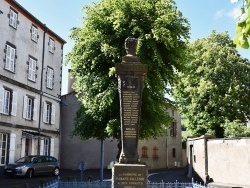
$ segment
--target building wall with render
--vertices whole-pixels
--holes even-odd
[[[23,7],[14,0],[0,0],[0,23],[0,73],[0,104],[1,108],[0,112],[0,134],[6,136],[7,134],[7,144],[5,144],[5,138],[1,137],[0,140],[2,148],[0,153],[2,158],[0,166],[6,165],[6,163],[10,163],[27,154],[44,154],[45,150],[44,140],[48,140],[49,144],[47,150],[49,155],[59,157],[59,141],[60,113],[61,73],[61,69],[63,58],[63,46],[65,41],[47,27],[31,14]],[[15,103],[16,107],[16,114],[6,114],[2,113],[3,102],[4,97],[3,92],[6,88],[16,95]],[[6,70],[5,66],[6,60],[6,48],[7,44],[15,47],[15,71]],[[54,123],[45,123],[43,120],[44,106],[44,102],[48,102],[55,107],[54,115],[55,119]],[[32,107],[32,117],[37,116],[33,119],[28,119],[24,117],[25,105],[25,96],[33,99],[37,105]],[[36,60],[36,76],[35,81],[28,79],[28,69],[30,56]],[[53,87],[50,89],[46,86],[47,82],[47,67],[54,69],[53,82]],[[10,10],[17,12],[17,28],[10,26]],[[31,28],[33,24],[37,29],[38,41],[31,40]],[[55,41],[55,48],[53,53],[48,51],[48,43],[49,37]],[[12,97],[11,102],[15,102]]]
[[[250,184],[250,146],[250,138],[226,138],[218,139],[204,136],[197,138],[189,138],[187,144],[187,154],[189,166],[193,168],[189,172],[190,177],[195,176],[201,178],[205,182],[209,183],[213,182],[218,183],[222,183],[225,185],[231,185],[243,187],[248,187]]]

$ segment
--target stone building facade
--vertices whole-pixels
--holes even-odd
[[[166,131],[164,135],[155,139],[143,140],[139,142],[139,155],[141,158],[141,162],[145,163],[148,167],[153,169],[166,168],[180,167],[184,165],[182,161],[182,146],[181,123],[181,117],[180,115],[175,108],[169,108],[168,111],[169,115],[173,118],[173,121],[171,125],[166,129],[164,130]]]
[[[62,74],[63,48],[65,41],[40,21],[14,0],[1,0],[0,3],[0,94],[0,166],[4,166],[8,163],[13,162],[23,156],[33,154],[44,154],[59,157],[60,100]]]

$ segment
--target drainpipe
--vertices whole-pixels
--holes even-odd
[[[38,130],[38,134],[39,132],[38,139],[38,149],[37,154],[40,155],[40,145],[41,137],[40,139],[41,127],[41,118],[42,108],[42,104],[43,88],[43,81],[44,65],[45,49],[45,36],[48,31],[48,29],[44,23],[45,29],[43,36],[43,41],[42,58],[42,66],[41,71],[40,92],[40,96],[39,109],[39,113]]]
[[[205,152],[204,150],[205,154],[205,172],[206,184],[209,183],[208,167],[208,155],[207,144],[208,138],[205,137],[204,140],[204,148]]]
[[[101,139],[101,145],[100,160],[100,181],[103,182],[103,170],[104,156],[104,141],[105,140]]]

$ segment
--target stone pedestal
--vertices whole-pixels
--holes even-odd
[[[146,165],[138,164],[115,164],[113,168],[112,169],[112,188],[147,188],[147,181],[148,171]]]

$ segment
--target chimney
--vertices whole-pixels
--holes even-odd
[[[74,79],[73,76],[70,74],[71,70],[72,69],[68,69],[68,92],[66,93],[70,93],[74,91],[72,87],[75,81],[75,77]]]

